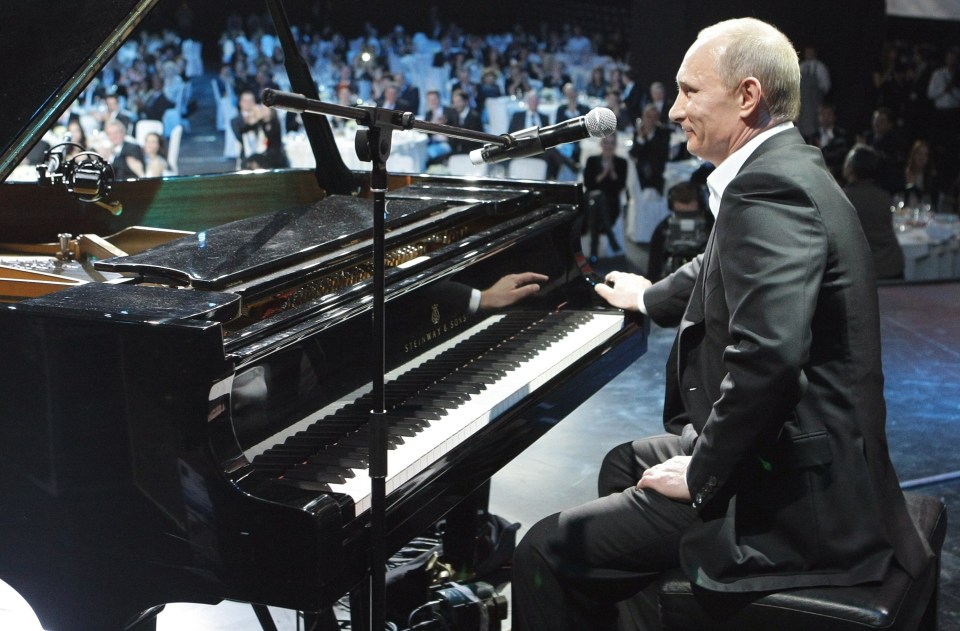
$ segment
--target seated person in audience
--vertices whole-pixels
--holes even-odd
[[[392,81],[385,84],[382,95],[374,102],[381,108],[392,110],[397,110],[401,109],[399,105],[399,91],[396,85]]]
[[[487,67],[481,76],[481,83],[478,87],[477,102],[477,106],[483,116],[485,105],[486,98],[495,98],[503,96],[503,92],[498,82],[499,76],[499,72]]]
[[[604,68],[601,65],[593,68],[590,79],[584,89],[586,96],[597,99],[604,99],[610,86],[606,79]]]
[[[672,213],[660,222],[651,235],[647,272],[645,276],[652,282],[656,282],[671,273],[703,251],[712,225],[712,214],[704,212],[702,197],[698,186],[690,181],[676,184],[667,193],[668,207]],[[691,222],[689,229],[683,229],[688,225],[683,222]]]
[[[876,184],[875,179],[879,171],[881,160],[877,152],[868,145],[855,145],[845,159],[843,174],[847,183],[843,190],[855,209],[872,254],[875,274],[878,279],[889,279],[902,278],[904,269],[904,257],[893,227],[891,216],[892,199],[890,193]]]
[[[271,62],[263,62],[258,65],[254,80],[254,91],[256,95],[260,96],[265,88],[277,90],[281,89],[273,77],[273,71]]]
[[[476,110],[479,115],[478,96],[479,85],[471,80],[471,71],[469,65],[460,69],[457,82],[452,85],[451,92],[461,91],[466,97],[468,104],[472,110]]]
[[[144,170],[143,177],[161,177],[170,168],[166,157],[166,150],[163,136],[154,132],[146,134],[143,144]]]
[[[655,81],[650,84],[647,94],[641,107],[645,107],[649,104],[655,105],[659,113],[661,124],[667,127],[673,125],[669,118],[669,112],[673,102],[671,99],[667,98],[665,86],[661,81]]]
[[[470,106],[467,94],[458,89],[452,92],[452,106],[457,116],[449,123],[465,129],[479,132],[483,130],[480,114]],[[449,138],[452,154],[464,154],[482,145],[472,141],[455,138]]]
[[[441,103],[440,93],[435,90],[429,90],[426,95],[427,109],[423,118],[428,122],[447,125],[453,125],[457,119],[457,115],[454,109]],[[452,151],[451,145],[447,136],[440,134],[430,134],[427,147],[428,165],[444,162]]]
[[[589,107],[579,102],[579,93],[572,81],[563,85],[562,92],[564,99],[563,103],[556,111],[556,122],[558,123],[585,115],[589,112]],[[579,171],[579,167],[581,156],[581,143],[577,141],[556,146],[556,150],[570,160],[566,164],[575,172]]]
[[[68,120],[67,127],[67,131],[70,136],[70,141],[79,146],[68,146],[66,149],[66,158],[70,159],[76,156],[83,151],[87,151],[88,141],[85,132],[76,115],[71,115]]]
[[[929,204],[931,209],[938,209],[939,193],[938,173],[932,162],[930,154],[930,145],[926,140],[918,139],[914,143],[909,152],[905,169],[905,179],[904,198],[907,204],[913,207],[924,204]]]
[[[144,172],[144,158],[142,148],[135,143],[127,140],[127,127],[119,120],[113,120],[106,123],[105,133],[109,141],[109,155],[104,156],[114,169],[114,175],[117,180],[130,179],[142,176]]]
[[[547,115],[538,111],[540,101],[539,94],[536,90],[530,90],[525,93],[526,109],[513,113],[508,128],[508,133],[513,133],[531,127],[545,127],[550,123]],[[541,157],[547,162],[547,170],[546,179],[556,180],[562,167],[566,166],[575,173],[579,171],[579,163],[570,156],[561,151],[559,147],[554,147],[545,151]]]
[[[505,91],[507,95],[512,95],[521,98],[531,90],[528,72],[515,60],[511,62],[507,75]]]
[[[163,80],[161,76],[155,73],[149,79],[149,86],[142,94],[139,110],[143,118],[150,120],[163,120],[164,112],[169,109],[175,107],[175,104],[168,99],[165,94],[163,88]]]
[[[820,148],[828,168],[837,180],[841,182],[844,159],[851,146],[851,139],[849,133],[844,129],[836,124],[836,110],[833,104],[825,102],[818,107],[818,127],[815,133],[806,139],[808,143]]]
[[[889,108],[881,107],[875,110],[872,117],[872,127],[865,135],[864,142],[878,152],[880,163],[876,177],[876,182],[887,191],[893,193],[903,189],[903,176],[905,161],[906,142],[901,129],[897,127],[893,112]]]
[[[644,107],[642,118],[638,120],[633,145],[630,150],[630,155],[636,162],[636,168],[641,188],[653,188],[662,195],[664,184],[664,171],[669,157],[670,147],[670,132],[660,124],[660,117],[659,112],[654,104],[650,103]]]
[[[605,98],[605,107],[609,109],[615,114],[617,122],[616,131],[621,132],[632,130],[634,124],[627,114],[621,103],[620,96],[620,92],[616,90],[611,89],[607,91]]]
[[[276,111],[259,103],[253,90],[246,89],[238,96],[239,115],[232,120],[231,125],[234,134],[240,143],[240,153],[241,165],[243,169],[280,168],[288,165],[283,147],[278,116]]]
[[[397,109],[406,112],[411,112],[415,115],[419,115],[420,101],[420,93],[419,88],[407,81],[405,75],[401,72],[397,72],[392,76],[397,89]]]
[[[121,108],[119,96],[117,92],[108,93],[104,98],[105,109],[102,111],[98,111],[95,115],[100,122],[102,131],[106,131],[107,123],[114,121],[118,121],[122,123],[127,133],[133,133],[133,123],[136,117],[133,113]]]
[[[598,257],[599,237],[601,233],[606,235],[611,249],[617,254],[621,249],[613,231],[613,226],[620,214],[621,208],[620,198],[625,189],[627,176],[627,160],[616,155],[617,141],[616,135],[610,135],[600,140],[601,154],[588,157],[583,174],[584,187],[588,193],[588,228],[590,235],[590,248],[591,260],[596,261]]]
[[[548,117],[538,111],[540,101],[539,94],[536,90],[528,90],[524,95],[524,101],[527,109],[513,113],[508,128],[508,133],[513,133],[529,127],[543,127],[548,125]]]

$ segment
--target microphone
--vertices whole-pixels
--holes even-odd
[[[489,144],[473,151],[469,154],[472,163],[476,165],[496,163],[507,159],[527,157],[539,154],[558,145],[581,140],[588,137],[601,138],[608,136],[616,130],[617,120],[615,114],[608,108],[599,107],[593,109],[585,115],[542,128],[536,127],[527,128],[506,136],[511,142],[506,145]]]
[[[47,157],[46,170],[46,174],[51,177],[59,172],[65,157],[67,144],[71,142],[73,138],[68,131],[64,136],[62,141],[54,149],[50,151]]]
[[[310,105],[316,102],[300,94],[276,90],[269,88],[265,88],[261,94],[261,102],[266,106],[284,110],[296,113],[310,112]]]

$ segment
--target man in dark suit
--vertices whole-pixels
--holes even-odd
[[[522,110],[514,113],[511,118],[508,128],[508,133],[512,133],[533,126],[543,127],[548,125],[548,117],[544,114],[538,112],[539,102],[539,95],[535,90],[531,90],[526,93],[525,98],[526,110]]]
[[[879,169],[880,159],[875,150],[865,145],[857,145],[852,148],[844,161],[843,176],[847,182],[843,190],[856,211],[873,257],[875,274],[878,279],[889,279],[902,278],[905,264],[903,253],[896,236],[890,214],[890,209],[893,204],[892,195],[876,184],[875,179]]]
[[[690,152],[718,166],[707,180],[716,222],[704,254],[654,286],[641,276],[612,271],[595,290],[615,307],[645,311],[660,325],[680,325],[668,364],[664,419],[669,434],[624,444],[609,452],[600,471],[600,499],[546,518],[534,526],[518,546],[513,563],[513,629],[608,629],[616,616],[617,603],[636,595],[666,569],[680,567],[701,590],[742,593],[821,585],[850,585],[880,580],[894,563],[916,577],[932,558],[908,514],[886,447],[878,304],[869,251],[854,210],[829,174],[817,149],[806,145],[792,123],[799,111],[799,65],[794,47],[777,29],[755,19],[725,21],[701,32],[677,71],[679,94],[670,116],[685,132]],[[644,629],[657,612],[636,602],[634,628]]]
[[[484,131],[480,115],[475,109],[470,107],[467,94],[460,90],[454,90],[452,94],[452,106],[457,116],[449,123],[461,128],[479,132]],[[478,143],[451,137],[449,140],[452,153],[457,154],[468,153],[479,146]]]
[[[108,159],[114,170],[114,177],[118,180],[137,178],[144,176],[144,157],[141,147],[135,143],[126,140],[127,134],[126,126],[119,120],[112,120],[106,123],[105,132],[113,151]]]
[[[852,145],[850,134],[844,129],[836,124],[837,119],[835,105],[825,102],[818,107],[818,126],[816,132],[806,139],[808,143],[820,148],[828,168],[837,180],[841,182],[843,166],[846,155]]]
[[[636,162],[637,172],[641,188],[655,188],[662,196],[665,183],[664,174],[670,151],[670,132],[660,124],[660,114],[655,105],[649,104],[644,107],[643,114],[637,125],[633,145],[630,150],[630,155]]]

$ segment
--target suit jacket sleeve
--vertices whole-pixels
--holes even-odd
[[[692,292],[698,274],[702,264],[703,254],[700,254],[668,276],[654,284],[645,291],[642,298],[647,313],[654,322],[660,326],[667,327],[673,327],[679,324]]]
[[[755,464],[759,449],[772,443],[796,408],[806,386],[802,367],[807,363],[812,339],[811,327],[826,263],[827,239],[819,211],[803,187],[773,173],[772,168],[744,171],[728,185],[713,235],[716,253],[705,260],[704,292],[706,313],[726,310],[729,320],[726,329],[719,323],[706,335],[728,335],[722,357],[720,397],[714,402],[693,453],[686,477],[696,506],[704,508],[712,497],[726,498],[736,485],[728,486],[742,465]],[[722,297],[713,293],[718,287],[723,289]]]

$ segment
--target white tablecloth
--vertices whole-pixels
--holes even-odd
[[[936,221],[925,227],[911,227],[897,231],[897,238],[904,255],[904,281],[922,281],[943,280],[960,278],[960,222],[947,223]]]
[[[393,131],[391,154],[387,162],[388,173],[423,173],[426,169],[428,136],[416,130]],[[292,168],[314,168],[315,162],[308,140],[304,134],[292,133],[284,136],[284,149]],[[356,129],[345,128],[334,132],[336,143],[345,164],[352,170],[367,171],[371,170],[371,163],[360,161],[356,154],[354,142]]]

